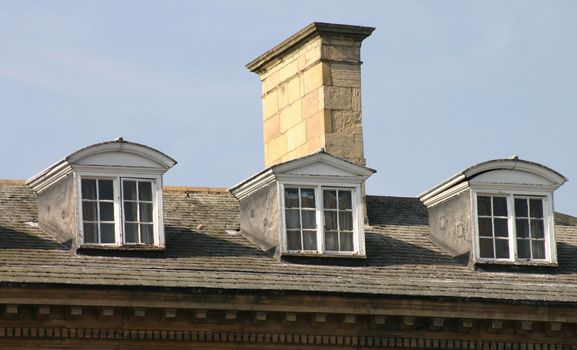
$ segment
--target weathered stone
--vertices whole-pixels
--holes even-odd
[[[323,109],[323,105],[319,95],[319,90],[322,90],[322,88],[319,88],[312,91],[303,97],[302,102],[302,106],[303,118],[307,118],[317,113]]]
[[[323,85],[323,64],[319,62],[319,63],[315,65],[304,71],[303,76],[303,81],[304,89],[303,91],[305,95],[313,90],[318,88]]]
[[[281,68],[279,72],[279,76],[280,82],[284,82],[292,77],[297,74],[298,70],[298,60],[297,62],[296,60],[286,64],[283,68]]]
[[[271,140],[268,144],[269,160],[273,162],[278,159],[282,157],[282,155],[286,153],[287,151],[287,143],[286,134],[282,134],[277,137]]]
[[[324,102],[325,108],[330,109],[352,110],[352,92],[350,88],[342,87],[328,86],[324,86]]]
[[[263,126],[264,136],[264,142],[267,143],[274,138],[278,137],[280,134],[280,119],[279,115],[275,115],[274,117],[270,118],[265,121]]]
[[[345,133],[353,134],[358,132],[361,121],[361,113],[357,112],[342,110],[336,110],[332,112],[332,128],[334,132]]]
[[[288,101],[288,92],[287,83],[282,83],[279,87],[276,92],[277,94],[277,99],[278,109],[281,110],[287,106],[289,102]]]
[[[273,115],[278,112],[278,104],[277,95],[276,91],[272,91],[263,97],[263,102],[264,118],[265,120],[269,118]]]
[[[287,134],[287,149],[290,151],[295,149],[299,146],[305,143],[307,139],[306,136],[306,124],[304,120],[287,131],[286,136]]]
[[[321,51],[321,57],[333,60],[356,61],[360,61],[360,48],[352,46],[336,45],[323,45]]]
[[[361,84],[361,75],[360,66],[356,64],[350,64],[332,63],[330,66],[331,71],[332,85],[337,86],[352,87],[356,87],[360,88]]]
[[[303,117],[301,108],[301,100],[297,100],[297,101],[288,106],[280,112],[280,132],[283,133],[298,123],[302,121]]]
[[[352,110],[357,112],[361,112],[362,111],[361,98],[361,91],[360,87],[358,88],[353,88],[351,89],[352,95]]]
[[[301,97],[301,91],[300,76],[296,76],[289,80],[287,84],[288,88],[287,90],[288,94],[288,103],[292,103]]]

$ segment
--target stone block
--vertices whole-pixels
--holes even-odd
[[[281,110],[287,106],[289,102],[288,101],[288,90],[287,83],[282,83],[278,88],[276,92],[277,93],[277,97],[278,109]]]
[[[352,110],[357,112],[361,112],[362,111],[361,98],[361,91],[360,87],[358,88],[353,88],[351,89],[352,97]]]
[[[333,60],[356,61],[360,61],[360,47],[358,47],[347,45],[335,45],[327,44],[323,43],[321,51],[321,57],[327,59]]]
[[[301,90],[300,83],[301,79],[300,76],[296,76],[294,77],[288,81],[287,85],[288,103],[292,103],[301,97]]]
[[[277,94],[276,90],[275,90],[263,96],[263,115],[265,120],[271,117],[278,112],[278,107]]]
[[[302,102],[302,108],[303,118],[307,118],[317,113],[322,110],[323,106],[322,101],[319,95],[319,90],[323,89],[319,87],[319,88],[312,91],[303,97]]]
[[[280,117],[278,114],[273,117],[266,120],[263,124],[264,138],[264,142],[267,143],[281,134],[280,129]]]
[[[361,121],[361,113],[357,112],[342,110],[331,110],[332,120],[332,128],[333,132],[354,134],[354,133],[358,132]]]
[[[302,115],[301,100],[297,100],[297,101],[291,104],[285,108],[280,112],[280,132],[283,133],[295,125],[302,121]]]
[[[307,137],[309,140],[315,137],[320,137],[321,134],[324,133],[324,128],[323,121],[324,114],[322,113],[317,113],[317,114],[309,118],[305,119],[306,129],[306,133]]]
[[[283,82],[289,79],[298,73],[298,61],[294,60],[294,61],[288,63],[283,67],[280,69],[279,74],[279,78],[280,82]]]
[[[280,158],[287,153],[287,139],[286,134],[282,134],[277,137],[271,140],[268,144],[268,148],[269,162],[272,163],[276,160]],[[270,163],[266,166],[272,165]]]
[[[319,63],[315,65],[304,71],[303,76],[303,84],[304,90],[303,89],[304,96],[313,90],[318,88],[323,85],[323,65],[320,61]]]
[[[355,64],[337,63],[332,63],[330,66],[331,73],[332,85],[336,86],[353,87],[361,88],[361,74],[360,65]]]
[[[262,80],[262,89],[263,95],[264,95],[273,89],[278,85],[279,81],[279,76],[278,72],[274,71],[275,72],[272,72]]]
[[[286,133],[287,147],[288,151],[291,151],[302,145],[307,141],[306,132],[306,125],[305,121],[303,121],[289,129]]]
[[[331,86],[324,86],[324,108],[331,109],[352,110],[352,93],[351,88]]]

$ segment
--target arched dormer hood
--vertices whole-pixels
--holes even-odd
[[[72,153],[26,182],[38,195],[39,226],[60,241],[74,249],[79,248],[102,249],[164,249],[164,232],[162,202],[162,177],[165,172],[176,164],[175,160],[163,153],[150,147],[119,138],[113,141],[103,142],[86,147]]]
[[[469,253],[470,261],[474,263],[485,263],[527,265],[556,265],[557,261],[554,228],[553,192],[568,180],[563,175],[541,164],[512,157],[508,159],[498,159],[479,163],[460,172],[420,195],[420,200],[428,207],[431,239],[455,255]]]

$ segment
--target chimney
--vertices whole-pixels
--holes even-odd
[[[373,32],[374,28],[348,25],[321,23],[314,22],[248,64],[247,69],[258,74],[262,82],[262,96],[264,133],[265,167],[311,154],[323,148],[329,153],[362,166],[366,164],[364,156],[361,116],[361,89],[360,54],[361,42]]]

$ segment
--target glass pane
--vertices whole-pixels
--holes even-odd
[[[481,238],[479,244],[480,242],[480,256],[483,258],[494,258],[493,247],[493,240],[491,239],[483,239]]]
[[[306,250],[317,250],[317,246],[316,231],[303,231],[303,249]]]
[[[346,212],[339,212],[339,228],[342,232],[342,230],[352,231],[352,212],[348,211],[349,212],[345,211]]]
[[[336,192],[335,190],[326,190],[324,191],[323,192],[323,198],[324,208],[329,209],[337,209],[337,205]]]
[[[287,249],[290,250],[301,250],[301,236],[300,231],[287,231]]]
[[[517,237],[520,238],[529,238],[529,220],[527,219],[516,219],[516,227]]]
[[[530,199],[530,213],[532,218],[543,218],[543,201],[540,199]]]
[[[132,223],[125,223],[124,227],[125,229],[125,233],[124,231],[125,237],[125,242],[128,243],[138,243],[138,224]]]
[[[99,199],[109,200],[113,200],[114,199],[113,194],[113,181],[111,180],[98,180]]]
[[[492,226],[492,219],[488,218],[480,218],[478,219],[479,231],[479,235],[482,236],[488,237],[492,237],[492,231],[493,233]]]
[[[494,224],[495,236],[502,237],[508,237],[508,220],[506,219],[495,218],[494,220]]]
[[[491,216],[491,197],[485,196],[478,196],[477,199],[477,205],[478,215],[485,216]]]
[[[288,229],[299,229],[301,228],[300,223],[300,213],[298,209],[288,209],[285,211],[286,227]]]
[[[100,221],[114,221],[114,204],[111,202],[101,202],[99,203],[100,207]]]
[[[151,224],[140,224],[141,243],[151,244],[154,243],[153,236],[153,225]]]
[[[96,180],[88,179],[83,179],[81,182],[82,199],[95,199],[97,198],[96,193]]]
[[[532,247],[533,259],[545,259],[545,246],[544,241],[540,240],[534,241],[536,240],[532,241]]]
[[[150,223],[153,222],[153,207],[152,203],[140,203],[140,222],[146,222]]]
[[[500,239],[496,239],[495,242],[496,258],[501,258],[508,259],[509,257],[509,247],[508,240]]]
[[[338,195],[338,199],[339,209],[342,210],[348,209],[352,209],[351,191],[341,190],[339,190]]]
[[[83,220],[86,221],[96,221],[97,219],[97,211],[96,202],[82,202],[82,210]]]
[[[530,254],[530,242],[529,240],[525,240],[519,239],[521,240],[517,240],[518,257],[524,259],[528,259],[531,257]]]
[[[138,190],[139,200],[144,201],[152,201],[152,184],[149,182],[139,182],[138,185]]]
[[[493,197],[493,215],[496,216],[508,216],[507,203],[507,202],[506,198],[502,197]]]
[[[305,229],[316,229],[316,212],[312,210],[303,210],[302,213],[302,228]]]
[[[136,181],[123,181],[123,199],[126,200],[137,200],[136,189]]]
[[[324,226],[325,230],[336,230],[338,229],[337,224],[337,212],[333,211],[325,211],[324,210],[325,222]]]
[[[518,217],[528,217],[528,212],[527,199],[523,198],[517,198],[514,200],[515,206],[515,216]]]
[[[352,232],[341,232],[340,235],[340,245],[341,251],[353,251],[353,236]]]
[[[97,224],[95,223],[84,223],[83,225],[84,241],[86,243],[98,243],[97,238]]]
[[[104,224],[100,224],[100,242],[103,243],[114,243],[115,241],[115,231],[114,224],[107,224],[102,223]]]
[[[531,220],[531,238],[544,238],[544,224],[543,220]]]
[[[315,208],[315,196],[314,189],[301,189],[301,207],[304,208]]]
[[[127,221],[136,221],[138,220],[137,215],[137,203],[133,202],[124,202],[124,220]]]
[[[298,208],[299,206],[299,193],[298,189],[290,188],[285,188],[285,207],[288,208]]]
[[[325,249],[331,251],[338,251],[338,233],[334,231],[326,231],[325,234]]]

